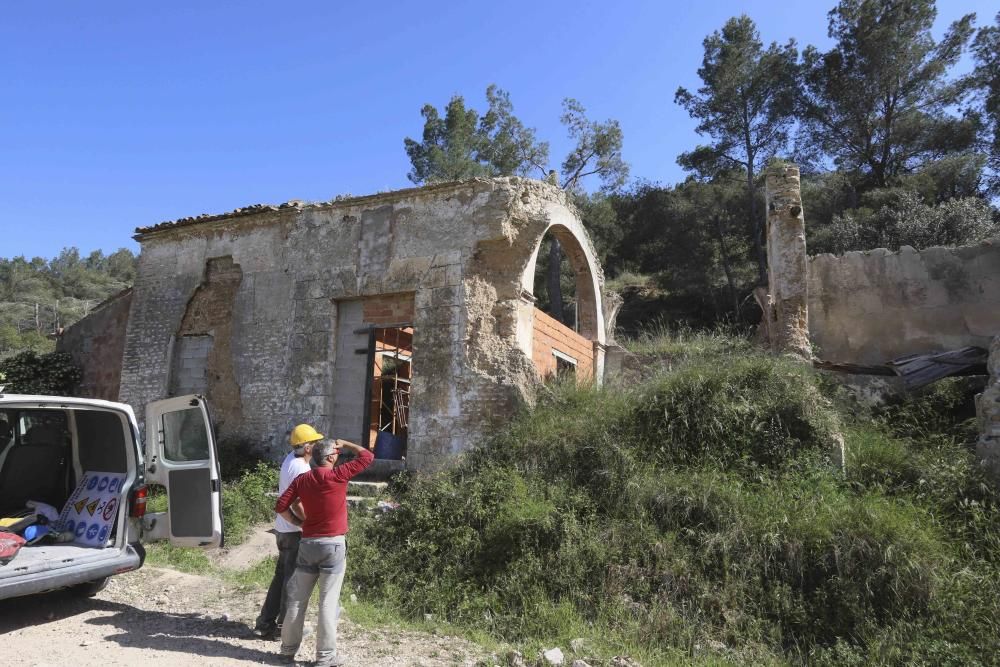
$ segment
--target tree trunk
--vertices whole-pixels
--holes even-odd
[[[560,322],[564,323],[564,309],[561,288],[561,248],[557,239],[551,238],[549,250],[549,260],[547,285],[550,305],[550,315]]]
[[[715,220],[716,230],[720,245],[720,252],[723,268],[727,281],[731,298],[733,302],[733,312],[739,319],[741,310],[739,300],[739,296],[733,278],[726,244],[722,225],[721,216],[716,215]]]
[[[752,162],[747,162],[747,202],[748,224],[754,245],[758,268],[758,277],[757,284],[763,286],[768,285],[767,268],[767,261],[764,237],[764,230],[756,213],[756,200],[753,182],[754,178]]]

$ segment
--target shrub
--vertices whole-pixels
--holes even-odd
[[[273,509],[276,500],[272,494],[277,490],[278,470],[274,464],[260,462],[251,470],[245,471],[239,479],[223,483],[222,505],[227,544],[231,546],[242,542],[255,524],[272,520],[274,516]]]
[[[582,635],[591,637],[605,653],[633,652],[649,664],[674,664],[712,655],[731,662],[812,662],[817,664],[988,663],[993,659],[1000,615],[996,499],[957,434],[963,429],[947,414],[961,399],[947,386],[895,408],[898,414],[867,423],[838,412],[810,370],[755,353],[741,343],[695,337],[698,350],[679,350],[670,362],[674,369],[630,386],[606,388],[560,384],[453,467],[434,474],[402,476],[390,489],[402,506],[385,516],[352,516],[350,588],[413,619],[427,613],[510,641],[558,643]],[[839,423],[847,424],[848,462],[846,478],[829,458]],[[649,347],[663,350],[683,343],[649,341]]]
[[[7,391],[23,394],[58,395],[71,395],[82,376],[81,370],[77,367],[68,353],[56,352],[41,355],[33,351],[26,351],[0,360],[0,374],[5,378],[4,382],[7,386]]]

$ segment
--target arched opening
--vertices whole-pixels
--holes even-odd
[[[542,241],[536,260],[534,282],[532,291],[536,306],[546,314],[577,332],[579,323],[578,304],[576,297],[576,277],[572,265],[557,238],[551,234],[546,234]]]
[[[531,345],[532,359],[541,378],[571,374],[579,380],[601,380],[605,334],[601,309],[599,271],[593,252],[582,231],[558,223],[548,227],[536,245],[522,282],[522,288],[533,304]]]

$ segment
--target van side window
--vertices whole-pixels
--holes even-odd
[[[164,440],[164,458],[176,462],[203,461],[209,459],[209,443],[201,411],[196,408],[166,413],[162,416],[162,425]]]
[[[15,437],[19,445],[67,446],[70,444],[70,438],[67,420],[64,412],[60,410],[25,410],[19,412],[17,424],[15,428]]]
[[[91,410],[76,410],[74,416],[79,445],[78,450],[78,459],[83,471],[127,472],[126,443],[127,425],[122,415],[107,411]]]

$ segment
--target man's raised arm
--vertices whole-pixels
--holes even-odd
[[[371,451],[354,443],[337,438],[336,443],[338,448],[350,450],[358,457],[347,463],[334,467],[334,474],[336,481],[347,481],[366,469],[373,462],[374,457]]]

